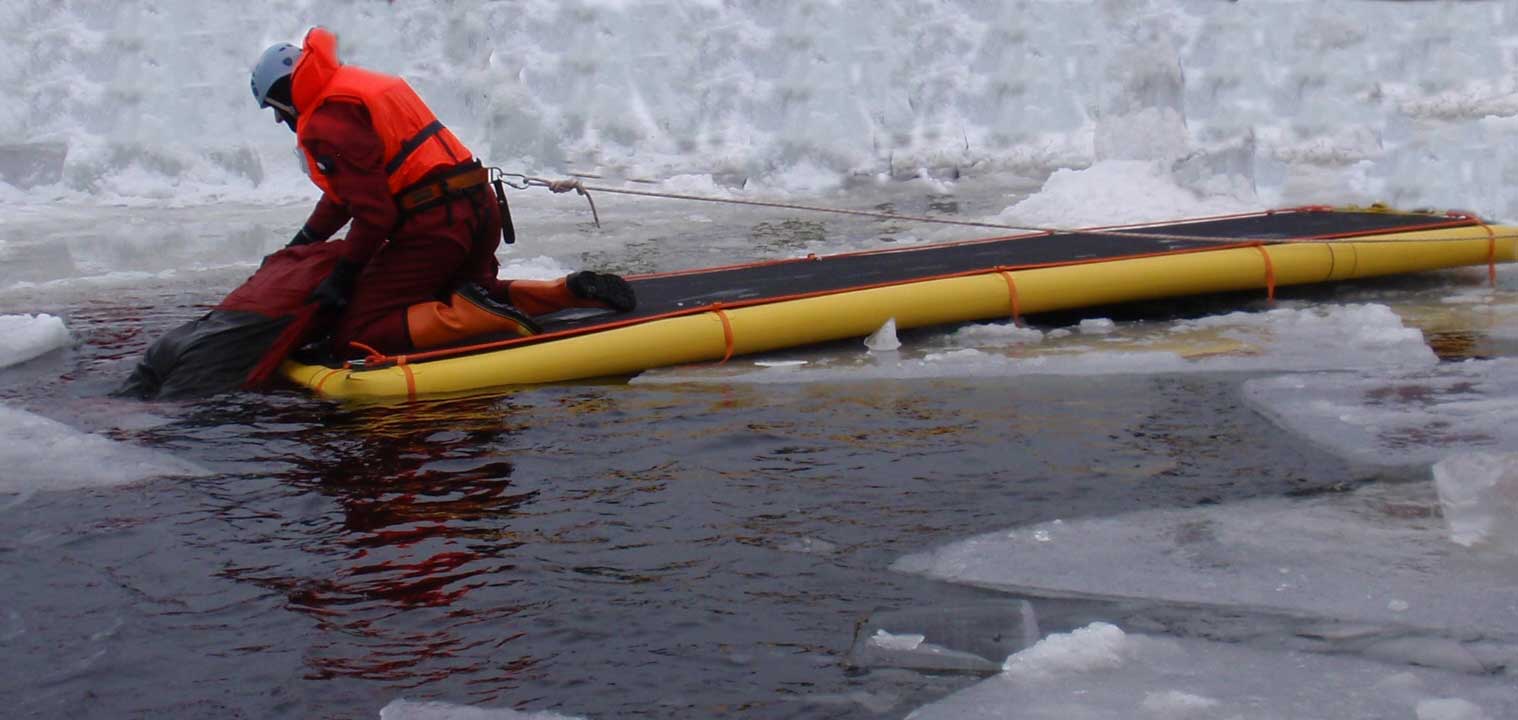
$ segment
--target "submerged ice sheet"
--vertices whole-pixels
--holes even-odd
[[[1276,718],[1413,718],[1420,720],[1494,720],[1518,714],[1518,695],[1509,678],[1461,674],[1429,669],[1393,666],[1358,658],[1313,653],[1265,651],[1238,645],[1186,639],[1179,640],[1128,633],[1111,624],[1098,622],[1066,634],[1055,634],[1007,659],[1003,673],[913,712],[910,720],[969,720],[1013,717],[1031,720],[1109,720],[1117,718],[1168,720],[1272,720]]]
[[[817,382],[895,378],[978,377],[1037,375],[1086,375],[1232,371],[1426,368],[1438,362],[1419,330],[1405,326],[1398,315],[1382,304],[1283,307],[1262,312],[1241,312],[1167,323],[1115,323],[1105,319],[1087,319],[1075,328],[1058,328],[1046,332],[1006,322],[975,324],[905,344],[895,353],[821,353],[777,367],[767,363],[775,358],[764,356],[760,362],[730,361],[727,365],[666,368],[643,373],[634,382]]]
[[[27,494],[38,491],[64,490],[126,484],[159,477],[186,477],[206,475],[208,471],[191,463],[161,452],[116,442],[105,437],[80,431],[50,419],[14,408],[0,406],[0,435],[6,439],[0,446],[0,493]]]
[[[25,314],[21,315],[0,315],[0,368],[21,363],[65,346],[71,341],[71,336],[61,319],[50,315],[40,314]]]
[[[1463,450],[1500,450],[1514,447],[1518,436],[1518,359],[1507,358],[1492,360],[1475,360],[1393,372],[1339,372],[1300,374],[1250,380],[1242,388],[1247,400],[1279,425],[1353,461],[1388,466],[1430,464]]]
[[[507,708],[486,708],[440,702],[420,702],[401,699],[393,701],[380,710],[379,716],[380,720],[574,720],[573,717],[550,712],[522,712]]]
[[[1046,594],[1143,599],[1278,612],[1331,620],[1503,635],[1518,627],[1518,558],[1476,552],[1450,542],[1430,483],[1376,486],[1306,499],[1276,498],[1181,510],[1151,510],[1113,516],[1049,522],[979,536],[898,560],[893,569],[951,581]]]
[[[967,672],[984,673],[994,671],[1003,658],[1038,641],[1040,633],[1034,609],[1026,600],[1007,599],[965,604],[877,611],[856,625],[854,640],[847,659],[851,666],[867,668],[903,668],[933,672]]]

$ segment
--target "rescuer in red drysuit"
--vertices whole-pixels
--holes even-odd
[[[318,26],[309,31],[301,49],[282,43],[268,49],[253,70],[253,95],[294,130],[311,179],[325,193],[290,245],[325,241],[351,221],[346,252],[311,297],[327,309],[341,309],[331,343],[338,356],[362,354],[363,347],[386,353],[401,353],[444,345],[482,334],[538,332],[530,317],[569,307],[606,307],[625,312],[636,304],[632,288],[616,275],[580,271],[557,281],[498,280],[495,253],[502,236],[502,214],[485,169],[402,79],[339,63],[336,36]],[[573,186],[556,182],[550,189],[562,193]]]

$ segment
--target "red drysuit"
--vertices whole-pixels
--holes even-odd
[[[313,111],[303,124],[305,150],[328,169],[324,177],[346,206],[325,195],[306,222],[306,232],[314,240],[327,239],[351,219],[346,259],[364,264],[353,295],[334,332],[333,349],[340,356],[364,355],[349,346],[355,341],[385,353],[409,352],[411,348],[405,321],[407,306],[431,300],[445,300],[455,286],[465,281],[478,283],[493,295],[497,294],[498,263],[494,254],[501,240],[501,216],[490,186],[481,185],[443,203],[403,217],[389,189],[382,145],[362,104],[331,99]]]

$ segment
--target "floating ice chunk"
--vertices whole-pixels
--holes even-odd
[[[858,624],[849,656],[849,663],[858,667],[889,667],[942,672],[951,671],[989,674],[1000,671],[1003,658],[1038,641],[1038,625],[1031,605],[1027,601],[1010,599],[958,605],[879,611]]]
[[[0,464],[5,470],[0,476],[0,493],[24,493],[126,484],[158,477],[184,477],[210,474],[207,470],[164,453],[119,443],[98,435],[89,434],[32,413],[0,406],[0,435],[7,440],[0,444]]]
[[[874,635],[870,637],[870,645],[888,650],[903,650],[907,651],[914,650],[921,646],[927,637],[920,634],[911,634],[893,635],[882,629],[877,629]]]
[[[1363,655],[1392,662],[1438,668],[1467,673],[1481,673],[1487,671],[1487,666],[1460,642],[1446,638],[1409,636],[1402,636],[1375,641],[1360,651]]]
[[[1343,655],[1269,649],[1195,639],[1169,639],[1123,632],[1115,627],[1095,624],[1068,634],[1054,636],[1012,658],[1050,655],[1043,672],[1005,672],[910,713],[909,720],[988,720],[1012,717],[1039,720],[1109,720],[1115,718],[1166,720],[1273,720],[1280,718],[1417,718],[1421,720],[1485,720],[1518,716],[1518,697],[1508,677],[1460,674],[1425,668],[1397,669],[1380,662]]]
[[[573,716],[567,716],[547,711],[533,712],[522,712],[507,708],[485,708],[439,702],[418,702],[398,699],[391,702],[381,709],[379,714],[380,720],[573,720]]]
[[[25,314],[21,315],[0,315],[0,368],[24,362],[66,345],[71,341],[70,335],[61,319],[50,315],[40,314],[36,315]]]
[[[1445,521],[1448,526],[1451,540],[1459,545],[1488,547],[1518,556],[1518,453],[1495,454],[1478,452],[1451,456],[1435,464],[1433,472]]]
[[[1009,656],[1004,663],[1003,671],[1015,676],[1034,678],[1072,672],[1083,672],[1118,668],[1130,659],[1137,657],[1147,650],[1156,650],[1150,644],[1161,644],[1165,641],[1141,636],[1131,636],[1111,623],[1096,622],[1068,633],[1050,635],[1031,647]]]
[[[1353,461],[1386,466],[1432,464],[1460,450],[1488,450],[1518,444],[1518,359],[1470,361],[1391,373],[1342,372],[1292,375],[1246,381],[1243,390],[1246,399],[1277,424]]]
[[[865,341],[866,347],[872,352],[886,352],[898,350],[902,345],[897,336],[897,328],[894,316],[888,319],[873,333]]]
[[[1489,720],[1491,716],[1486,713],[1481,707],[1467,700],[1456,698],[1440,698],[1420,701],[1415,708],[1417,720]]]
[[[949,340],[958,344],[995,345],[1010,345],[1037,344],[1043,341],[1044,333],[1034,328],[1022,327],[1012,323],[987,323],[970,325],[960,328],[949,334]]]
[[[1444,632],[1518,627],[1518,559],[1478,555],[1447,541],[1432,484],[1375,485],[1352,492],[1305,498],[1271,498],[1210,507],[1150,510],[1121,515],[1068,520],[1058,525],[1044,523],[982,535],[897,560],[893,569],[980,586],[1052,594],[1197,604],[1401,627],[1414,626]],[[1040,541],[1039,530],[1047,530],[1048,541]]]
[[[783,551],[824,556],[836,554],[839,548],[836,544],[820,539],[809,537],[803,537],[786,542],[779,547]]]
[[[967,348],[956,350],[926,354],[923,359],[926,363],[978,361],[991,358],[989,354],[974,349]]]
[[[1217,700],[1176,690],[1146,693],[1141,708],[1155,717],[1179,720],[1183,718],[1198,717],[1220,704]]]
[[[1303,308],[1279,308],[1260,313],[1237,312],[1180,322],[1175,327],[1183,332],[1204,329],[1219,330],[1266,347],[1265,362],[1251,364],[1257,367],[1282,367],[1297,370],[1401,366],[1430,367],[1437,363],[1437,357],[1427,345],[1420,330],[1405,325],[1400,316],[1383,304],[1349,304]],[[1251,369],[1248,364],[1241,364],[1240,369]]]
[[[1107,318],[1088,318],[1080,321],[1077,330],[1083,334],[1108,334],[1114,331],[1116,327],[1115,322]]]

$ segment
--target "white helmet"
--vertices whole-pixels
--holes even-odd
[[[261,109],[288,104],[288,100],[271,105],[269,101],[270,90],[278,81],[291,75],[301,55],[301,49],[289,43],[278,43],[266,49],[252,69],[251,78],[251,87],[253,95],[258,102]],[[287,112],[293,111],[288,107],[278,107]]]

